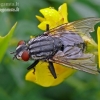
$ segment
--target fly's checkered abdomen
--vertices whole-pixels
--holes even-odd
[[[85,50],[86,45],[85,44],[85,43],[81,37],[81,36],[75,33],[70,32],[68,33],[63,34],[60,36],[60,40],[61,39],[64,46],[64,51],[63,49],[64,57],[65,55],[67,59],[71,59],[78,58],[82,56]]]
[[[55,53],[60,49],[62,45],[61,40],[55,37],[47,36],[40,36],[34,39],[31,39],[28,44],[29,46],[29,50],[31,58],[35,60],[46,59],[48,59],[52,57],[52,55],[53,57]]]

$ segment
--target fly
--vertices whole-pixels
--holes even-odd
[[[53,63],[56,63],[64,65],[64,66],[72,68],[83,71],[93,74],[97,74],[99,72],[97,68],[97,64],[95,62],[95,55],[92,53],[86,53],[86,48],[87,46],[86,41],[84,41],[83,37],[86,36],[90,39],[91,39],[91,37],[89,33],[94,31],[94,25],[100,22],[100,18],[86,18],[84,19],[79,20],[72,22],[63,24],[57,27],[50,30],[49,29],[49,25],[47,25],[47,30],[41,35],[31,39],[27,42],[26,42],[22,40],[19,42],[15,52],[13,52],[14,54],[14,58],[21,59],[25,61],[31,60],[29,59],[35,60],[27,69],[29,70],[36,67],[35,66],[39,63],[38,62],[41,60],[49,63],[48,69],[49,69],[54,78],[57,78],[56,71],[55,71]]]

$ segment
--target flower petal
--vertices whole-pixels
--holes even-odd
[[[62,22],[61,17],[58,11],[51,7],[42,9],[40,11],[43,15],[44,16],[44,19],[40,17],[37,17],[39,19],[39,21],[41,21],[41,24],[39,25],[38,26],[41,30],[45,30],[46,29],[46,24],[49,24],[49,27],[51,29],[59,25],[60,22],[59,21],[61,20]],[[44,20],[44,19],[46,19]]]
[[[25,77],[25,80],[31,81],[36,83],[36,78],[33,72],[33,70],[32,70],[28,72]]]
[[[68,22],[67,15],[68,15],[67,10],[67,6],[65,2],[64,4],[63,4],[59,7],[58,11],[56,10],[52,7],[42,9],[39,11],[43,14],[44,18],[39,16],[36,16],[36,18],[43,24],[38,25],[38,28],[42,29],[40,30],[45,30],[46,28],[46,23],[44,21],[50,22],[48,23],[50,24],[49,27],[51,29],[60,25]]]
[[[37,15],[36,16],[36,17],[40,22],[45,21],[45,18],[41,17]]]
[[[68,17],[67,8],[67,4],[65,3],[61,5],[58,9],[58,11],[64,20],[64,23],[67,23],[68,21]]]
[[[50,22],[48,21],[44,21],[42,22],[38,25],[38,28],[42,29],[40,30],[45,30],[46,32],[46,26],[48,23],[50,28],[52,26]]]
[[[59,15],[58,11],[51,7],[47,8],[45,8],[40,10],[40,11],[44,16],[45,19],[53,23],[58,22],[60,17],[60,13]]]
[[[97,32],[98,44],[98,62],[99,60],[98,64],[99,62],[99,69],[100,67],[100,27],[98,27]]]
[[[44,62],[38,62],[40,63],[36,66],[35,71],[36,69],[35,74],[33,74],[33,70],[31,70],[31,71],[27,73],[26,77],[26,81],[27,80],[37,83],[35,84],[38,84],[45,87],[54,86],[59,84],[67,77],[72,74],[75,70],[74,70],[70,68],[65,67],[58,64],[56,64],[54,63],[55,70],[57,75],[57,79],[54,79],[54,78],[51,74],[48,68],[48,63]]]

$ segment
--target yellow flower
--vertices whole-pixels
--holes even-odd
[[[98,58],[99,68],[100,70],[100,27],[98,27],[97,32],[98,44]]]
[[[25,79],[27,80],[35,83],[45,87],[54,86],[59,84],[66,78],[72,74],[75,70],[70,68],[68,68],[64,66],[54,63],[54,67],[57,75],[57,77],[55,80],[54,78],[51,74],[48,68],[48,63],[40,61],[36,66],[35,68],[35,72],[33,75],[33,70],[29,71],[26,76]],[[62,4],[58,9],[58,11],[51,7],[42,9],[39,11],[43,14],[44,18],[39,16],[36,16],[39,21],[42,22],[37,26],[42,30],[46,30],[46,24],[49,24],[49,27],[50,29],[55,27],[64,23],[67,23],[68,22],[67,17],[68,14],[67,11],[66,3]]]
[[[39,16],[36,16],[37,19],[41,22],[38,26],[38,28],[40,28],[42,30],[46,30],[46,24],[49,24],[50,28],[51,29],[55,27],[64,23],[67,23],[68,22],[67,17],[68,14],[67,11],[66,3],[65,3],[59,7],[57,12],[57,10],[56,10],[52,7],[42,9],[39,11],[43,14],[44,18]]]

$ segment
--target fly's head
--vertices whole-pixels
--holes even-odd
[[[15,58],[19,60],[28,61],[30,57],[28,46],[26,42],[22,40],[20,41],[19,41],[15,52],[10,53],[15,55],[14,56],[13,59],[15,59]]]

